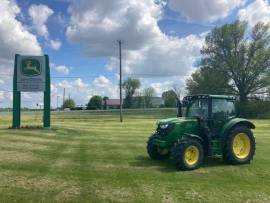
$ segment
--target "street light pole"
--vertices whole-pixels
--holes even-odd
[[[120,91],[120,122],[123,122],[123,116],[122,103],[123,105],[122,96],[122,44],[121,40],[118,40],[119,48],[119,67],[120,71],[119,69],[120,79],[119,87]]]

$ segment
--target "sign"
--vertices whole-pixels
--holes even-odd
[[[32,92],[44,92],[45,90],[45,83],[46,79],[45,68],[45,56],[18,56],[17,61],[17,91]]]
[[[15,58],[14,68],[13,85],[13,115],[12,128],[21,128],[21,92],[43,92],[44,94],[43,103],[44,101],[43,118],[43,128],[50,128],[50,91],[51,93],[50,86],[51,82],[50,78],[49,55],[39,56],[22,56],[16,53]]]

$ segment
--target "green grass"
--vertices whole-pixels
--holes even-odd
[[[174,116],[174,112],[166,111],[160,112],[158,110],[148,114],[142,112],[130,113],[125,114],[124,124],[119,124],[118,113],[61,113],[52,115],[52,130],[29,129],[15,130],[6,129],[11,123],[10,116],[0,116],[0,202],[117,202],[162,202],[166,203],[173,202],[270,202],[270,120],[254,120],[257,127],[255,133],[257,140],[257,152],[253,162],[249,165],[236,166],[224,165],[221,158],[207,159],[200,169],[189,172],[178,171],[167,161],[158,161],[150,160],[146,152],[146,141],[153,130],[157,119]],[[32,114],[23,114],[23,125],[40,123],[36,118],[42,117]]]

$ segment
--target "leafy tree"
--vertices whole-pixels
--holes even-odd
[[[107,102],[106,101],[110,98],[106,96],[104,96],[102,100],[103,100],[103,109],[106,109],[107,107]]]
[[[145,89],[144,90],[143,92],[145,107],[148,108],[152,106],[151,100],[152,102],[152,97],[154,96],[155,92],[154,88],[150,87],[149,87]]]
[[[166,91],[162,93],[162,97],[164,101],[164,106],[167,107],[175,107],[176,105],[177,97],[176,93],[172,90],[168,90],[170,91]]]
[[[228,89],[228,83],[229,79],[220,71],[206,66],[202,66],[201,68],[194,72],[191,76],[191,78],[187,79],[186,84],[186,88],[188,92],[189,95],[202,94],[225,94],[230,93]]]
[[[134,93],[135,95],[136,89],[138,89],[139,88],[141,84],[139,80],[137,79],[127,78],[123,83],[123,87],[125,91],[125,99],[124,101],[125,107],[130,108],[132,105],[132,100]]]
[[[66,108],[71,108],[69,109],[74,108],[75,108],[75,103],[73,99],[66,99],[64,102],[63,106],[64,110]]]
[[[101,109],[102,107],[102,100],[103,98],[101,96],[95,95],[92,97],[91,98],[88,103],[87,108],[92,110]]]
[[[210,67],[210,70],[215,70],[223,74],[225,78],[229,78],[227,85],[229,91],[234,94],[238,95],[240,99],[240,103],[246,102],[249,95],[257,92],[264,88],[268,85],[267,77],[269,77],[270,71],[270,37],[269,24],[258,23],[252,29],[251,33],[247,33],[247,23],[238,20],[230,24],[226,24],[219,28],[215,28],[206,36],[205,45],[201,51],[203,57],[202,62],[204,66]]]

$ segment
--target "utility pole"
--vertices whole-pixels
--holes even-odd
[[[65,89],[64,87],[63,94],[63,106],[62,106],[64,109],[65,96]]]
[[[59,99],[59,95],[57,95],[57,112],[59,109],[58,103]]]
[[[119,67],[120,81],[119,85],[120,93],[120,122],[123,122],[123,116],[122,103],[123,105],[122,98],[122,41],[120,40],[118,40],[119,48]]]

